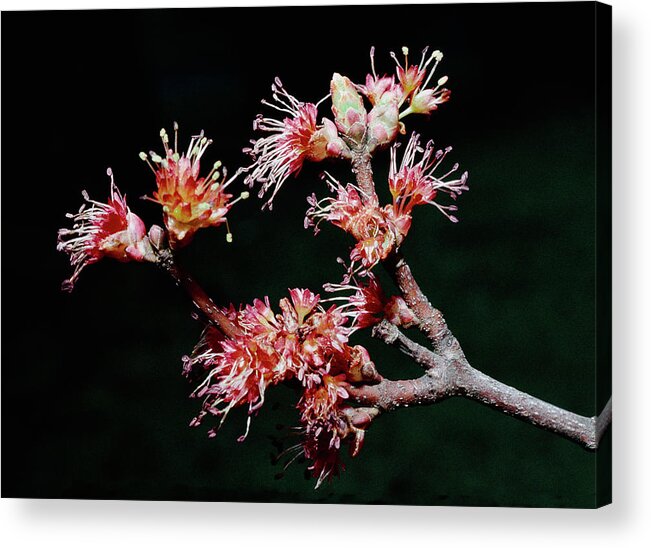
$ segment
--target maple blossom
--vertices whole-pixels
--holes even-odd
[[[390,168],[388,182],[393,201],[393,209],[395,217],[405,219],[411,216],[413,208],[418,205],[428,204],[433,205],[453,222],[458,222],[457,218],[451,213],[457,210],[457,205],[442,205],[436,201],[439,194],[444,193],[454,200],[467,189],[468,172],[464,172],[458,177],[451,177],[459,170],[459,164],[455,163],[446,173],[437,174],[436,172],[453,148],[449,147],[438,151],[431,140],[422,148],[418,134],[413,133],[405,148],[400,166],[397,161],[399,145],[394,145],[391,150]]]
[[[418,321],[401,296],[394,295],[389,297],[385,293],[377,277],[371,272],[367,272],[361,280],[353,278],[346,283],[327,283],[323,285],[326,292],[339,294],[328,301],[341,303],[336,306],[340,312],[352,320],[351,326],[356,330],[372,327],[385,319],[396,325],[409,327]]]
[[[357,370],[371,360],[364,347],[347,345],[352,330],[346,326],[347,319],[335,305],[327,309],[321,307],[319,296],[306,289],[293,289],[279,303],[280,313],[275,313],[270,306],[268,298],[254,300],[252,304],[236,308],[232,305],[222,311],[238,329],[238,335],[226,337],[214,326],[207,326],[192,354],[184,359],[184,371],[187,377],[204,377],[192,395],[203,400],[201,412],[191,422],[192,427],[200,425],[208,414],[220,417],[220,426],[233,408],[246,406],[248,414],[246,433],[238,439],[243,442],[248,433],[251,417],[263,406],[267,388],[295,378],[305,390],[299,406],[302,410],[302,420],[306,427],[303,447],[308,458],[313,459],[321,480],[337,470],[335,466],[326,465],[326,461],[333,464],[337,459],[330,454],[325,460],[320,428],[325,428],[333,438],[327,451],[338,450],[342,439],[347,437],[348,431],[337,426],[346,422],[337,416],[339,399],[347,397],[343,384],[358,380]],[[210,428],[209,435],[216,436],[217,428]]]
[[[82,192],[85,202],[76,214],[66,214],[73,222],[73,229],[62,228],[58,232],[57,250],[67,253],[74,271],[71,277],[63,282],[62,288],[71,292],[81,272],[85,267],[94,263],[105,257],[112,258],[122,262],[133,261],[143,261],[149,250],[149,243],[146,236],[146,230],[144,222],[128,208],[126,200],[115,184],[112,170],[108,168],[107,173],[111,179],[109,197],[106,204],[91,199],[86,191]]]
[[[342,412],[348,393],[345,388],[345,375],[332,376],[325,374],[320,385],[304,391],[302,396],[297,405],[300,412],[300,421],[303,428],[302,453],[313,462],[309,468],[317,479],[317,488],[326,478],[337,476],[343,467],[340,454],[341,443],[348,435],[348,428]]]
[[[198,135],[193,136],[185,152],[178,153],[178,125],[174,123],[174,145],[170,146],[169,136],[164,128],[159,132],[165,150],[162,156],[150,151],[149,158],[144,152],[140,152],[141,159],[149,164],[156,178],[157,189],[153,194],[153,201],[161,205],[165,224],[169,232],[171,245],[176,248],[186,246],[199,229],[227,224],[226,216],[230,209],[237,201],[248,197],[248,192],[242,192],[237,200],[230,200],[233,196],[226,192],[227,187],[236,179],[240,171],[228,180],[226,170],[219,161],[214,163],[211,170],[204,176],[200,176],[200,160],[213,141],[204,136],[203,131]],[[228,229],[227,240],[231,241],[232,235]]]
[[[433,88],[427,88],[438,65],[443,58],[443,53],[436,49],[428,58],[428,47],[424,48],[419,65],[409,65],[409,51],[408,47],[403,47],[402,52],[404,56],[404,67],[400,62],[394,52],[390,52],[396,64],[396,71],[402,94],[399,103],[400,108],[406,101],[409,107],[400,113],[401,119],[412,113],[419,114],[428,114],[437,109],[440,104],[447,102],[450,98],[450,90],[444,87],[448,80],[447,76],[440,77]]]
[[[353,263],[359,263],[364,270],[369,270],[388,256],[391,251],[402,242],[404,227],[400,219],[395,217],[393,209],[389,206],[380,208],[375,198],[365,197],[364,193],[356,186],[351,184],[343,185],[328,173],[324,176],[329,188],[335,195],[318,200],[314,194],[308,198],[309,208],[306,213],[305,227],[313,227],[316,235],[319,231],[321,222],[327,221],[351,234],[357,241],[350,254]]]
[[[268,134],[251,142],[252,146],[243,150],[252,157],[253,162],[247,169],[247,183],[252,186],[256,182],[263,183],[259,192],[260,198],[271,189],[271,194],[266,203],[271,210],[274,197],[283,184],[290,175],[298,175],[305,161],[319,162],[327,158],[349,157],[349,148],[339,136],[334,122],[324,117],[321,124],[317,123],[317,105],[300,101],[287,92],[279,78],[272,85],[273,102],[262,100],[263,104],[272,108],[281,114],[282,119],[259,115],[254,122],[254,130]]]

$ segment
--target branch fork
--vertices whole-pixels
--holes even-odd
[[[432,349],[426,348],[408,338],[396,325],[384,320],[373,328],[373,336],[397,348],[425,370],[424,376],[411,380],[384,380],[373,386],[351,387],[350,393],[357,403],[367,406],[373,406],[384,412],[403,407],[432,404],[454,396],[465,397],[564,437],[590,450],[596,449],[604,433],[612,421],[612,399],[608,402],[600,415],[591,417],[581,416],[543,401],[494,379],[474,368],[468,363],[459,342],[449,329],[442,313],[431,304],[416,281],[406,260],[399,250],[394,250],[383,263],[407,304],[418,319],[417,327],[425,334],[431,343]],[[353,158],[352,169],[357,178],[360,188],[364,186],[374,187],[369,155],[359,154]]]

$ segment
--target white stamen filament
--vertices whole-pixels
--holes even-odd
[[[374,59],[375,48],[373,45],[370,50],[370,56],[372,72],[374,78],[377,79],[377,76],[375,68]]]

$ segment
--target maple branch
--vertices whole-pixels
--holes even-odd
[[[205,316],[206,320],[219,329],[228,337],[233,337],[241,334],[239,328],[229,320],[226,316],[212,300],[205,291],[191,275],[176,262],[173,252],[168,248],[156,251],[156,264],[173,278],[177,285],[183,288],[199,311]]]
[[[455,346],[460,353],[460,345],[449,329],[442,313],[432,306],[416,281],[407,262],[400,251],[394,250],[383,263],[383,265],[401,292],[407,304],[417,317],[419,321],[418,327],[431,341],[435,348],[450,347]]]
[[[426,369],[426,374],[414,380],[384,380],[373,386],[366,385],[350,388],[349,393],[356,403],[377,408],[385,412],[398,408],[436,403],[452,396],[460,396],[476,401],[571,440],[589,449],[596,449],[603,434],[610,423],[612,406],[610,400],[598,418],[582,416],[553,405],[498,381],[471,367],[467,361],[449,360],[443,356],[416,343],[407,337],[394,325],[384,320],[373,329],[373,335],[388,344],[396,347]]]
[[[497,409],[506,414],[517,417],[546,430],[560,435],[578,443],[588,449],[596,449],[602,436],[610,422],[610,402],[599,417],[587,417],[576,414],[553,405],[498,381],[467,365],[461,369],[458,383],[461,395]],[[599,429],[596,424],[602,424]]]
[[[434,368],[444,368],[446,365],[446,361],[441,355],[434,352],[413,341],[399,330],[397,326],[384,319],[373,328],[372,333],[374,337],[383,341],[387,344],[396,347],[411,358],[425,369],[430,370]]]
[[[394,250],[382,263],[391,276],[406,302],[418,319],[418,326],[432,343],[433,350],[429,350],[408,338],[394,325],[385,320],[373,328],[373,335],[388,344],[396,347],[426,369],[426,373],[418,379],[396,381],[385,379],[372,386],[365,385],[353,387],[348,391],[355,402],[377,408],[381,411],[389,411],[399,407],[432,404],[452,396],[461,396],[471,399],[571,440],[588,449],[596,449],[602,436],[612,420],[612,405],[610,400],[600,415],[595,417],[585,417],[560,408],[496,380],[474,368],[468,363],[459,342],[449,329],[442,313],[431,304],[416,281],[407,262],[399,250]],[[357,154],[353,158],[353,170],[360,188],[371,186],[375,195],[370,155]]]
[[[432,342],[435,348],[446,347],[449,354],[454,350],[460,357],[464,357],[460,345],[449,329],[441,312],[432,306],[416,281],[402,253],[396,249],[383,261],[383,265],[401,292],[407,304],[417,317],[419,321],[418,326]],[[352,159],[352,170],[355,176],[359,187],[369,196],[376,196],[370,153],[363,151],[354,151]]]
[[[351,163],[353,172],[356,178],[358,186],[363,193],[364,201],[368,203],[377,202],[377,196],[373,179],[373,173],[371,165],[371,155],[365,147],[353,149]]]

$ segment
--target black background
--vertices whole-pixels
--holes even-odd
[[[414,59],[426,44],[446,53],[438,74],[449,74],[453,98],[429,119],[408,117],[406,126],[453,148],[453,159],[469,170],[471,191],[460,200],[460,223],[454,226],[432,208],[418,211],[404,251],[425,291],[444,313],[473,366],[509,384],[577,413],[592,415],[605,401],[596,401],[595,148],[595,6],[591,3],[333,7],[2,13],[3,142],[2,227],[2,337],[2,496],[343,502],[362,503],[557,506],[595,506],[597,455],[609,456],[610,433],[598,454],[469,401],[452,399],[428,408],[402,410],[380,418],[368,433],[364,450],[342,477],[316,491],[296,464],[277,480],[269,436],[280,437],[297,420],[292,390],[274,389],[243,445],[234,440],[244,431],[245,413],[234,411],[216,440],[186,426],[198,407],[181,372],[180,357],[191,350],[201,331],[187,302],[164,275],[145,265],[104,262],[86,269],[72,295],[61,293],[58,285],[71,272],[65,256],[55,251],[56,230],[67,223],[64,214],[79,207],[81,189],[104,201],[108,190],[107,166],[111,166],[133,209],[149,223],[160,222],[157,206],[136,198],[152,192],[154,181],[137,152],[160,148],[158,129],[180,122],[182,143],[202,128],[216,142],[206,153],[206,167],[218,158],[233,169],[247,162],[241,150],[252,136],[251,123],[275,75],[301,100],[316,101],[326,94],[333,70],[361,82],[369,68],[368,49],[375,44],[378,71],[394,70],[388,53],[408,44]],[[219,303],[248,302],[265,294],[275,302],[291,287],[319,287],[342,276],[334,257],[346,255],[350,240],[332,227],[315,238],[301,227],[308,193],[326,194],[317,176],[322,166],[309,166],[280,193],[272,213],[259,211],[260,202],[253,199],[237,207],[229,217],[236,241],[226,245],[223,229],[202,231],[181,258]],[[381,371],[390,378],[416,377],[420,371],[399,354],[360,334],[355,340],[368,346]],[[376,158],[377,181],[386,175],[388,154]],[[351,178],[343,164],[327,167],[345,181]]]

